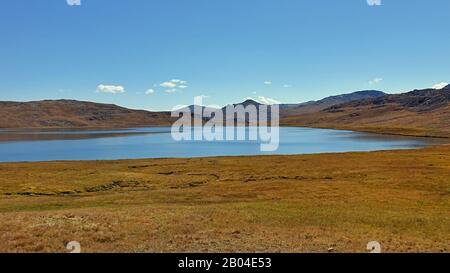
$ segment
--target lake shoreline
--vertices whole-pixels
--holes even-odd
[[[79,131],[74,130],[64,131],[36,131],[30,132],[22,130],[18,132],[0,133],[1,146],[0,157],[0,162],[34,162],[57,161],[110,160],[144,159],[157,158],[202,158],[236,156],[283,155],[319,154],[353,152],[395,150],[416,149],[432,145],[448,143],[444,139],[436,138],[421,138],[406,136],[377,134],[370,132],[363,132],[318,128],[282,126],[279,132],[279,148],[272,152],[265,152],[260,149],[261,145],[267,143],[260,140],[254,141],[247,139],[251,132],[246,132],[247,136],[245,141],[175,141],[170,134],[171,127],[155,127],[99,130]],[[251,130],[258,127],[246,127],[246,130]]]
[[[365,133],[369,133],[381,135],[403,136],[404,137],[426,138],[433,139],[450,139],[450,134],[446,135],[441,135],[443,136],[428,133],[427,135],[426,130],[420,130],[415,133],[409,132],[411,133],[405,132],[392,132],[391,129],[370,129],[357,127],[335,126],[336,127],[328,126],[322,126],[324,127],[318,126],[313,127],[303,126],[299,126],[286,124],[282,126],[291,127],[309,128],[316,129],[327,129],[338,130],[358,132]],[[404,130],[403,128],[399,128],[400,130]]]
[[[367,128],[355,126],[330,126],[326,125],[322,126],[318,125],[299,125],[280,122],[280,127],[292,127],[314,129],[324,129],[359,132],[364,133],[370,133],[384,135],[392,135],[409,137],[426,138],[450,139],[450,133],[447,135],[438,135],[425,129],[420,129],[414,132],[407,132],[412,130],[411,129],[403,128]],[[37,131],[41,132],[48,131],[95,131],[122,130],[146,128],[152,127],[157,128],[171,127],[172,123],[167,123],[169,124],[147,125],[128,127],[129,126],[123,127],[42,127],[20,128],[0,128],[0,132],[17,131]],[[394,132],[391,130],[399,130],[399,132]]]

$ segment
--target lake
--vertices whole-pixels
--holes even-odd
[[[150,158],[179,158],[225,156],[262,155],[277,154],[283,155],[327,153],[358,151],[366,151],[419,148],[434,144],[441,144],[442,140],[419,138],[390,136],[362,133],[349,131],[288,127],[280,127],[280,142],[279,149],[274,152],[260,152],[260,141],[182,141],[178,142],[172,139],[170,127],[156,127],[154,128],[142,128],[132,129],[87,131],[83,130],[45,131],[18,131],[4,130],[0,131],[0,162],[46,161],[61,160],[104,160]]]

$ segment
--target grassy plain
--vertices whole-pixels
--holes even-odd
[[[367,252],[366,246],[369,241],[380,241],[383,252],[450,252],[450,146],[442,145],[419,150],[414,150],[314,155],[133,160],[111,161],[86,161],[31,163],[0,163],[0,252],[66,252],[65,245],[70,241],[80,241],[83,252]]]

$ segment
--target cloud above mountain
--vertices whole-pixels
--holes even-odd
[[[440,82],[442,83],[438,83],[432,86],[433,89],[442,89],[450,84],[446,82]]]
[[[170,82],[164,82],[160,84],[161,87],[170,88],[174,88],[178,85],[176,83],[172,82],[168,81]]]
[[[172,79],[172,80],[160,83],[159,86],[162,87],[167,88],[167,90],[165,90],[165,93],[174,93],[180,90],[188,88],[187,81],[178,79]]]
[[[281,102],[275,99],[267,97],[262,96],[258,96],[257,98],[248,97],[244,99],[246,100],[250,99],[262,104],[268,105],[281,104]]]
[[[383,78],[382,78],[379,77],[375,78],[369,81],[369,85],[373,85],[381,83],[383,80]]]
[[[109,85],[101,84],[97,86],[96,92],[99,93],[109,93],[114,94],[125,93],[125,89],[123,86],[117,85]]]

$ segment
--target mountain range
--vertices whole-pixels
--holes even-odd
[[[446,137],[450,137],[450,85],[438,90],[432,89],[415,90],[401,94],[394,94],[371,98],[362,99],[334,105],[320,111],[313,113],[294,114],[282,119],[282,125],[289,125],[328,128],[345,129],[383,133],[419,136]]]
[[[328,97],[321,100],[295,104],[280,104],[280,124],[287,126],[299,126],[344,129],[422,136],[450,137],[450,85],[439,90],[433,89],[415,90],[401,94],[387,94],[381,91],[373,90],[368,90]],[[115,105],[71,100],[46,100],[31,102],[0,102],[0,128],[117,128],[151,126],[170,126],[175,120],[168,111],[156,112],[129,109]],[[260,105],[259,101],[247,100],[233,105]],[[195,106],[189,106],[192,110]]]
[[[312,101],[304,103],[294,104],[280,104],[281,116],[288,116],[298,114],[308,113],[320,111],[329,107],[340,104],[348,102],[370,98],[375,98],[387,95],[387,94],[381,91],[373,90],[365,90],[351,93],[328,97],[317,101]]]

